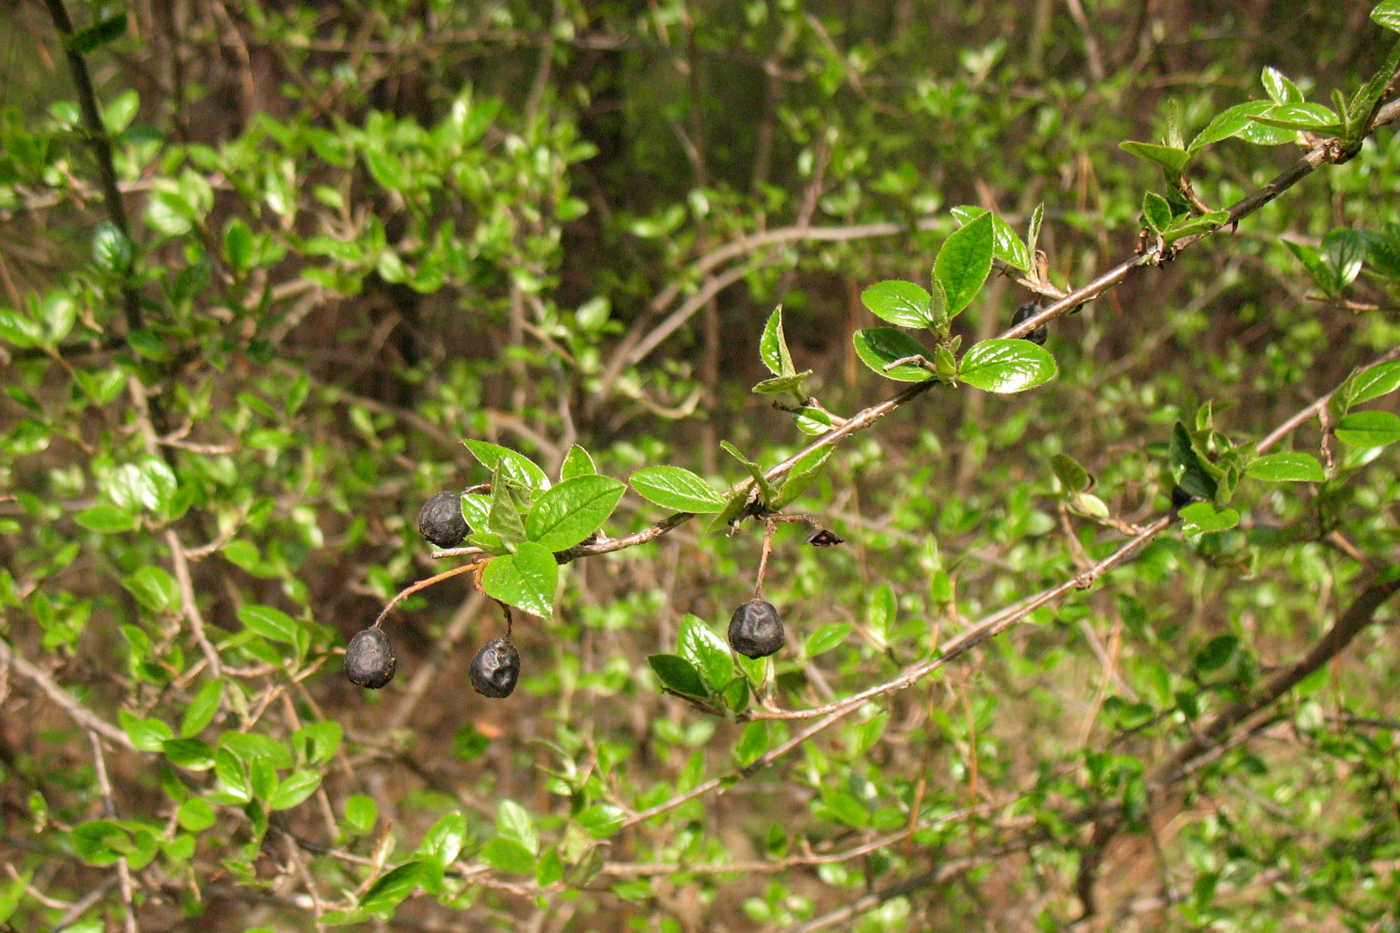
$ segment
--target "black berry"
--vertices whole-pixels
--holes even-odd
[[[451,548],[459,545],[469,531],[461,510],[460,493],[452,491],[442,491],[430,498],[421,509],[418,518],[419,531],[426,540],[441,548]]]
[[[348,679],[355,685],[373,689],[383,688],[393,678],[396,668],[396,657],[389,639],[380,628],[372,627],[354,634],[347,647],[344,668]]]
[[[1039,313],[1042,309],[1036,302],[1030,302],[1020,306],[1013,315],[1012,326],[1018,325]],[[1048,324],[1041,324],[1021,337],[1039,345],[1044,345],[1048,336]]]
[[[785,645],[785,635],[783,625],[776,608],[769,602],[759,599],[754,599],[740,605],[733,613],[728,630],[728,642],[737,652],[751,658],[765,657],[779,651]]]
[[[486,643],[473,658],[469,672],[471,684],[478,693],[490,698],[504,698],[512,693],[517,683],[520,671],[520,657],[516,648],[508,638],[495,638]]]

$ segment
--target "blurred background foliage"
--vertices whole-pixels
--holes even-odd
[[[387,623],[399,651],[399,679],[376,695],[344,682],[337,652],[402,586],[439,570],[413,521],[429,494],[487,480],[459,442],[479,438],[522,450],[553,473],[576,442],[611,476],[672,462],[726,485],[744,477],[721,439],[770,466],[808,440],[748,387],[765,376],[756,348],[765,318],[780,303],[794,356],[825,406],[847,416],[890,392],[855,360],[849,333],[872,323],[859,292],[882,278],[923,281],[960,204],[991,208],[1023,232],[1038,203],[1048,280],[1073,288],[1134,251],[1145,190],[1164,191],[1160,171],[1117,145],[1194,135],[1225,107],[1264,96],[1270,66],[1313,101],[1355,89],[1383,63],[1390,43],[1361,4],[1034,1],[1030,4],[765,0],[527,1],[71,3],[75,49],[87,57],[128,221],[124,233],[108,208],[50,2],[0,8],[0,605],[4,629],[0,914],[9,929],[308,929],[359,921],[412,929],[1063,929],[1400,929],[1400,777],[1393,626],[1373,630],[1164,790],[1151,777],[1208,719],[1313,645],[1371,575],[1398,562],[1395,447],[1339,447],[1313,419],[1283,445],[1339,460],[1327,484],[1241,484],[1238,528],[1206,535],[1168,531],[1106,580],[721,789],[632,821],[799,733],[805,721],[728,722],[661,692],[646,656],[672,651],[687,613],[719,631],[751,588],[762,535],[714,536],[688,524],[654,543],[570,565],[554,619],[516,622],[523,687],[499,704],[467,691],[467,661],[501,621],[462,576],[413,597]],[[1347,164],[1322,169],[1247,220],[1050,325],[1060,379],[1024,396],[935,391],[844,444],[802,502],[848,540],[836,550],[803,549],[798,528],[780,530],[764,590],[789,623],[773,697],[785,709],[815,706],[885,681],[984,614],[1066,579],[1125,540],[1102,520],[1145,522],[1169,509],[1171,426],[1182,420],[1214,455],[1249,444],[1400,342],[1395,263],[1379,245],[1337,288],[1322,287],[1339,229],[1394,233],[1400,138],[1383,126]],[[1205,205],[1223,207],[1267,182],[1301,151],[1228,138],[1197,158],[1190,180]],[[970,342],[1004,331],[1029,292],[997,273],[957,326]],[[1097,507],[1070,509],[1051,456],[1069,455],[1093,475]],[[631,495],[609,524],[616,535],[663,517]],[[1125,832],[1098,847],[1084,814],[1098,805],[1122,817]]]

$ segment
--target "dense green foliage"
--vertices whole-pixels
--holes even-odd
[[[382,921],[423,929],[1085,929],[1400,930],[1400,599],[1400,214],[1400,4],[1054,4],[648,0],[132,5],[53,0],[0,10],[0,629],[1,927],[12,930],[307,929]],[[468,533],[456,548],[461,528],[440,512],[457,490]]]

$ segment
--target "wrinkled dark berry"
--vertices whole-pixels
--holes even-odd
[[[1040,312],[1042,308],[1036,302],[1030,302],[1020,306],[1014,314],[1011,325],[1015,326],[1029,319]],[[1020,338],[1041,345],[1045,344],[1048,335],[1048,324],[1041,324]]]
[[[844,543],[844,539],[840,536],[828,529],[820,528],[806,538],[806,543],[814,547],[830,547],[837,546]]]
[[[396,668],[396,657],[389,639],[380,628],[372,627],[355,634],[347,645],[344,669],[348,679],[355,685],[373,689],[383,688],[393,678]]]
[[[1195,498],[1178,485],[1174,485],[1171,491],[1171,505],[1174,510],[1179,509],[1193,502]]]
[[[785,635],[783,625],[776,608],[769,602],[759,599],[754,599],[744,603],[735,610],[731,618],[728,630],[728,642],[737,652],[751,658],[765,657],[779,651],[785,645]]]
[[[431,543],[441,548],[452,548],[460,544],[468,532],[468,527],[461,510],[460,493],[453,491],[442,491],[430,498],[421,509],[418,518],[418,527],[422,536]]]
[[[490,698],[504,698],[512,693],[517,683],[520,671],[520,657],[516,648],[508,638],[493,638],[477,652],[470,665],[469,675],[472,686],[478,693]]]

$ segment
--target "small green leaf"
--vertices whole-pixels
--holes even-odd
[[[807,637],[804,647],[804,655],[809,658],[814,657],[838,646],[845,640],[853,629],[852,625],[848,623],[829,623],[818,628]]]
[[[689,662],[712,692],[717,692],[725,688],[734,677],[734,664],[730,649],[725,641],[696,616],[687,614],[681,623],[678,641],[678,651],[680,656]]]
[[[622,826],[626,818],[625,812],[615,805],[600,803],[587,807],[577,815],[576,822],[595,839],[605,839],[615,834]]]
[[[238,273],[246,272],[252,265],[254,242],[253,234],[247,223],[236,216],[226,226],[224,236],[224,252],[231,268]]]
[[[1337,114],[1322,103],[1298,103],[1276,104],[1250,118],[1257,124],[1291,133],[1302,131],[1322,135],[1339,135],[1343,130],[1343,125]]]
[[[170,613],[178,611],[182,604],[182,599],[176,581],[162,568],[153,565],[143,567],[122,580],[122,584],[142,606],[156,613]]]
[[[1173,219],[1172,209],[1166,199],[1154,192],[1149,191],[1144,194],[1142,209],[1144,220],[1149,228],[1160,234],[1171,226]]]
[[[362,794],[353,794],[345,802],[345,816],[342,824],[346,832],[351,835],[363,835],[372,830],[377,819],[377,806],[373,798]]]
[[[192,699],[181,722],[180,735],[186,738],[196,736],[210,724],[219,710],[223,694],[223,680],[212,680],[204,684]]]
[[[159,719],[138,717],[122,709],[118,714],[118,720],[135,748],[140,751],[153,752],[162,751],[162,744],[174,737],[173,732],[168,725]]]
[[[482,861],[494,868],[503,872],[526,875],[534,875],[536,864],[535,855],[516,840],[498,836],[489,840],[482,849],[479,856]]]
[[[1342,392],[1346,400],[1346,408],[1350,408],[1390,393],[1400,387],[1400,360],[1378,364],[1353,374],[1347,381]]]
[[[813,451],[803,457],[793,466],[772,504],[772,509],[784,509],[805,492],[820,474],[834,450],[833,446],[825,446]]]
[[[663,687],[681,695],[697,697],[706,697],[709,693],[694,665],[684,657],[668,654],[657,654],[648,656],[648,661]]]
[[[1196,452],[1189,433],[1183,424],[1179,421],[1174,425],[1170,446],[1170,461],[1174,482],[1190,495],[1199,499],[1214,500],[1218,486],[1217,481]]]
[[[375,914],[390,912],[401,902],[416,890],[424,874],[425,866],[422,860],[414,859],[399,865],[375,881],[360,900],[359,906],[361,910]]]
[[[497,802],[497,827],[499,836],[520,843],[532,856],[538,852],[538,837],[532,820],[527,810],[517,802],[508,798],[504,798]]]
[[[762,720],[756,720],[748,723],[742,732],[739,739],[734,748],[734,756],[739,767],[745,768],[757,761],[769,748],[769,726],[767,722]]]
[[[93,259],[98,267],[111,275],[121,277],[127,275],[131,270],[133,259],[133,250],[130,240],[112,223],[104,221],[98,225],[94,233],[91,246]],[[56,342],[66,335],[66,331],[57,338],[50,337],[50,342]]]
[[[1400,440],[1400,416],[1384,411],[1362,411],[1348,414],[1338,422],[1334,430],[1335,436],[1345,444],[1355,447],[1382,447]]]
[[[161,751],[173,764],[185,769],[195,771],[204,771],[215,767],[215,751],[205,742],[194,738],[169,739],[161,744]]]
[[[1384,28],[1400,32],[1400,0],[1384,0],[1372,9],[1370,15],[1371,20]]]
[[[1025,340],[1011,340],[991,339],[974,344],[959,361],[958,378],[975,387],[988,391],[1003,394],[1019,392],[1041,385],[1055,378],[1058,370],[1053,356],[1041,346]]]
[[[494,474],[498,470],[502,471],[507,478],[537,491],[548,490],[550,484],[545,472],[531,460],[516,451],[483,441],[468,439],[462,442],[478,461]]]
[[[561,482],[578,477],[598,474],[592,456],[581,445],[573,444],[570,449],[561,467],[560,476]]]
[[[913,282],[893,280],[877,283],[866,288],[861,294],[861,301],[869,311],[881,319],[898,326],[914,328],[924,327],[931,322],[930,310],[931,297],[928,291]]]
[[[1208,673],[1222,668],[1234,658],[1239,646],[1239,640],[1237,636],[1228,634],[1214,637],[1207,644],[1197,651],[1193,659],[1194,666],[1198,673]]]
[[[334,720],[323,720],[303,727],[293,732],[292,745],[306,763],[312,765],[323,764],[331,759],[339,748],[343,737],[343,731],[340,723]]]
[[[934,265],[934,276],[941,284],[946,294],[947,316],[956,317],[968,305],[980,290],[990,271],[994,248],[994,231],[991,216],[990,212],[973,220],[953,233],[941,246]]]
[[[1233,527],[1238,523],[1239,513],[1233,508],[1218,509],[1212,502],[1197,502],[1181,508],[1179,514],[1184,523],[1183,528],[1186,533],[1193,534],[1223,531]]]
[[[1360,271],[1368,251],[1367,239],[1361,231],[1346,229],[1337,229],[1327,233],[1322,242],[1321,257],[1331,274],[1335,289],[1334,293],[1339,292],[1352,283]]]
[[[910,364],[901,364],[886,371],[885,367],[897,360],[910,357],[927,355],[928,351],[922,344],[904,332],[893,328],[870,328],[856,331],[852,339],[857,355],[866,366],[883,377],[898,381],[919,382],[933,378],[933,373],[919,366]]]
[[[102,866],[114,864],[133,848],[130,837],[119,824],[108,820],[95,820],[78,824],[69,834],[74,850],[80,858],[92,865]]]
[[[732,444],[727,441],[721,441],[721,447],[735,459],[745,467],[760,491],[760,500],[767,508],[773,508],[772,504],[777,496],[777,491],[769,481],[760,465],[756,462],[748,458]]]
[[[627,488],[624,484],[610,477],[587,475],[567,479],[543,494],[525,519],[525,530],[528,538],[551,551],[562,551],[582,541],[599,529],[612,513]]]
[[[1050,458],[1050,463],[1052,470],[1067,492],[1071,493],[1085,491],[1090,488],[1093,482],[1092,477],[1077,461],[1065,454],[1057,453]]]
[[[1189,152],[1194,153],[1213,143],[1235,136],[1247,137],[1258,125],[1253,122],[1252,117],[1265,112],[1272,106],[1271,101],[1255,100],[1235,105],[1216,115],[1192,141],[1189,146]]]
[[[457,858],[465,844],[467,836],[467,822],[465,816],[459,811],[453,811],[443,815],[425,834],[416,853],[432,860],[438,867],[445,867]]]
[[[1302,452],[1285,452],[1258,457],[1248,465],[1245,472],[1249,477],[1270,482],[1323,482],[1326,476],[1321,465],[1312,455]]]
[[[1178,147],[1134,141],[1120,142],[1120,148],[1134,155],[1159,165],[1170,178],[1178,177],[1189,162],[1191,157],[1190,153]]]
[[[994,241],[994,258],[1020,271],[1029,273],[1031,269],[1030,252],[1027,246],[1006,221],[996,214],[992,214]],[[984,208],[968,205],[953,207],[950,211],[964,224],[990,212]]]
[[[500,537],[508,545],[515,545],[527,539],[524,521],[521,515],[525,495],[514,488],[514,481],[507,478],[504,467],[498,466],[493,475],[491,484],[490,505],[485,530]]]
[[[701,514],[721,511],[725,506],[725,499],[717,493],[700,477],[686,469],[673,466],[645,467],[629,476],[629,484],[642,496],[653,503],[676,511]]]
[[[543,618],[550,618],[558,576],[558,565],[551,551],[538,543],[528,541],[520,543],[515,553],[494,557],[486,566],[482,574],[482,587],[489,596]]]
[[[785,376],[778,376],[763,380],[752,387],[754,393],[762,395],[780,395],[789,393],[805,399],[806,393],[803,388],[805,379],[813,373],[810,369],[803,372]]]
[[[1275,103],[1288,103],[1301,102],[1305,99],[1297,86],[1280,71],[1272,66],[1266,66],[1262,69],[1261,82],[1266,92]]]
[[[124,12],[103,19],[91,26],[75,31],[66,37],[65,44],[71,51],[80,56],[90,54],[102,46],[119,38],[127,31],[127,16]]]
[[[177,820],[180,826],[187,831],[197,833],[214,825],[216,819],[213,808],[209,802],[199,797],[191,797],[182,803],[177,812]]]
[[[765,365],[775,376],[792,376],[796,371],[785,338],[782,322],[782,307],[778,306],[770,315],[765,325],[760,341],[760,356]]]
[[[297,641],[298,623],[285,613],[273,607],[260,605],[244,605],[237,610],[237,617],[248,629],[268,639],[294,645]]]

